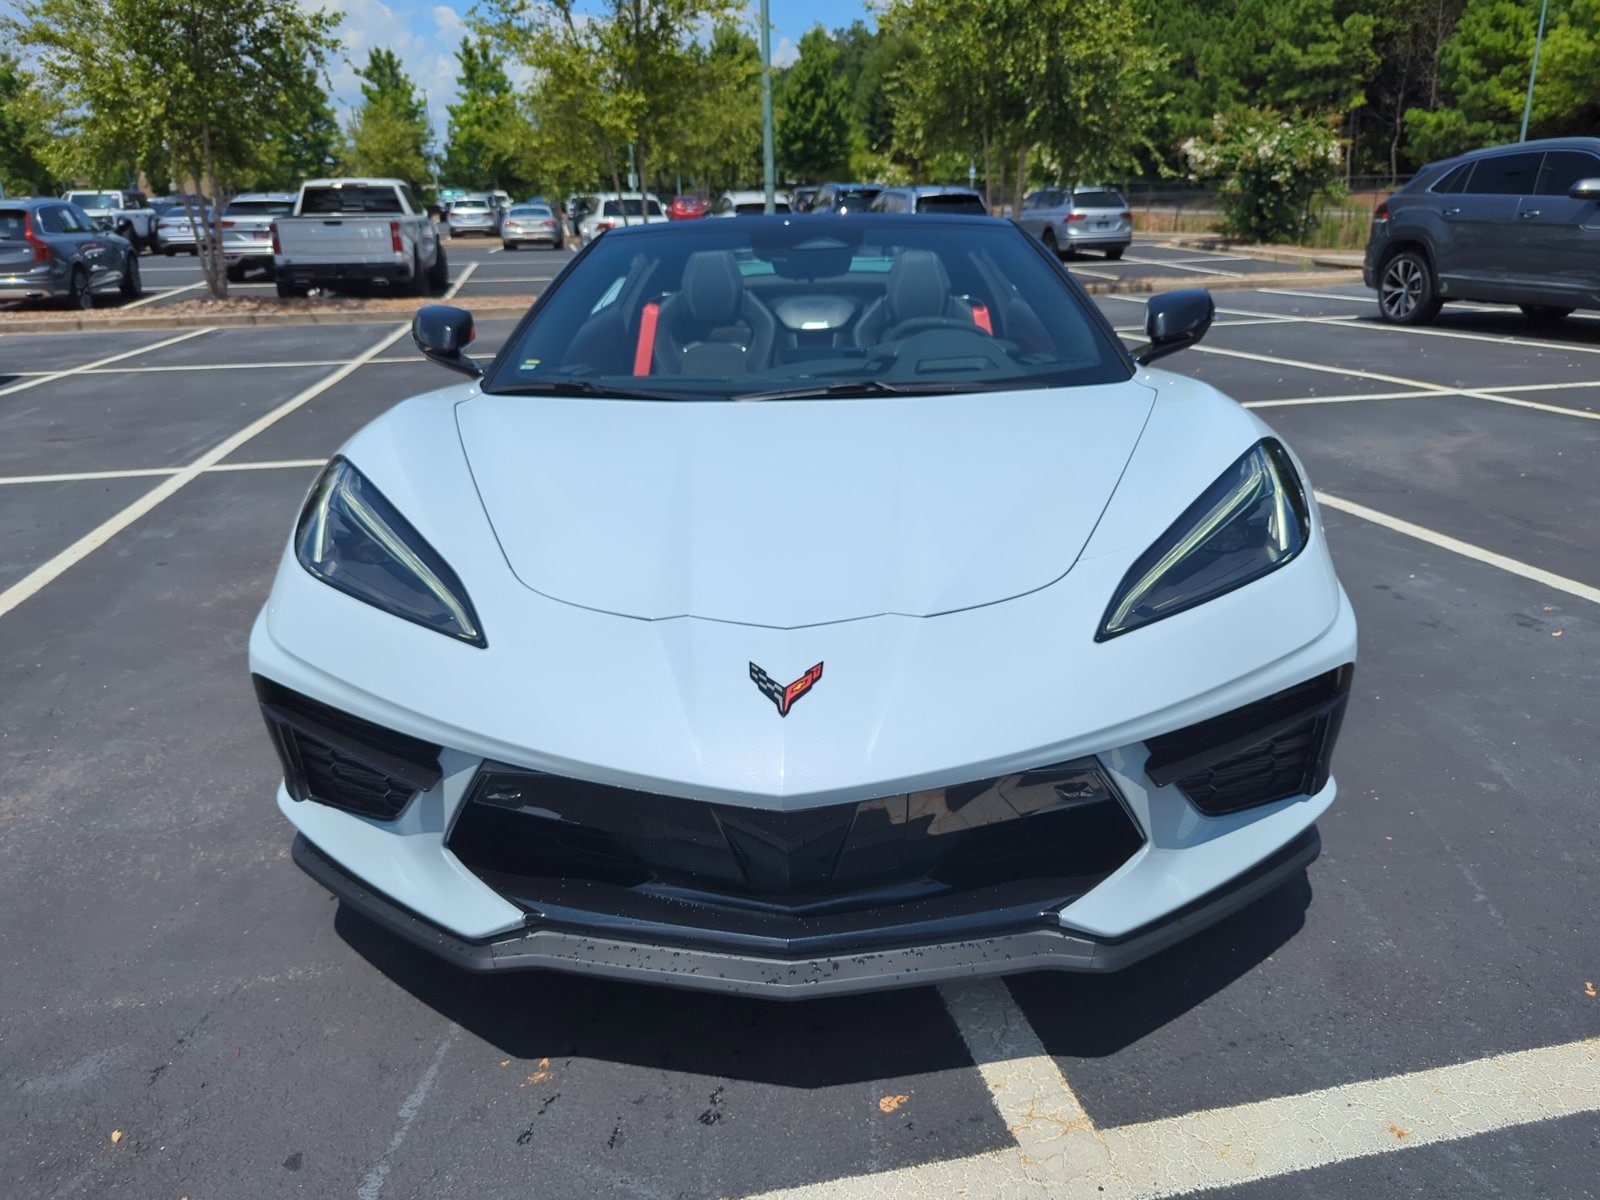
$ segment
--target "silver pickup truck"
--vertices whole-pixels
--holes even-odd
[[[158,215],[139,190],[72,190],[65,193],[64,199],[82,209],[98,224],[128,239],[137,250],[148,249],[153,251],[157,246],[156,224]]]
[[[276,218],[271,225],[274,270],[279,297],[303,296],[313,287],[332,289],[355,284],[375,284],[418,295],[448,286],[447,259],[434,222],[404,181],[392,179],[315,179],[302,184],[292,214]]]

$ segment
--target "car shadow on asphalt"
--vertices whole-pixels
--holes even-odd
[[[969,1069],[972,1061],[936,989],[925,987],[790,1003],[545,972],[482,976],[461,971],[375,925],[357,911],[340,905],[335,931],[355,952],[405,991],[506,1055],[523,1059],[576,1057],[806,1089],[940,1071]],[[1157,956],[1110,977],[1055,973],[1011,977],[1010,984],[1051,1054],[1094,1056],[1113,1054],[1206,1000],[1272,955],[1301,928],[1312,891],[1302,874],[1253,905]]]
[[[335,919],[335,932],[368,963],[419,1000],[508,1056],[524,1059],[579,1058],[806,1089],[971,1067],[970,1058],[937,992],[930,987],[789,1003],[540,971],[478,976],[458,969],[396,937],[343,904]]]
[[[1008,979],[1013,996],[1028,1016],[1048,1054],[1091,1059],[1113,1055],[1202,1004],[1274,955],[1303,928],[1313,893],[1309,878],[1303,871],[1263,898],[1181,943],[1117,973],[1106,975],[1033,974]]]

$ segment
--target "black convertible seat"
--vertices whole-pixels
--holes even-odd
[[[777,332],[777,321],[762,303],[747,293],[733,252],[717,250],[693,253],[685,264],[680,291],[661,303],[657,320],[652,373],[718,376],[761,370],[769,364]]]
[[[941,318],[972,323],[974,311],[970,305],[953,294],[950,280],[938,255],[928,250],[906,250],[901,253],[889,275],[884,297],[874,301],[864,310],[855,328],[856,346],[867,348],[889,339],[897,327],[908,321]]]

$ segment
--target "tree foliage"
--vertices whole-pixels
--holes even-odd
[[[334,45],[335,17],[303,9],[295,0],[19,0],[16,16],[0,21],[0,36],[29,52],[41,94],[49,97],[52,137],[38,150],[51,171],[62,178],[88,173],[121,183],[143,168],[155,177],[204,185],[225,197],[259,167],[259,120],[285,93],[300,94],[308,69],[319,74]],[[214,296],[227,293],[219,230],[213,220],[199,230],[200,261]]]
[[[55,190],[53,185],[58,176],[45,164],[42,154],[51,134],[40,114],[41,98],[35,94],[14,56],[0,52],[0,182],[7,195],[44,194]]]
[[[896,138],[916,160],[941,151],[981,155],[993,205],[1003,197],[999,183],[1013,163],[1011,203],[1019,206],[1031,156],[1037,150],[1054,174],[1067,181],[1100,178],[1135,167],[1141,151],[1148,150],[1152,113],[1161,101],[1154,80],[1164,58],[1147,37],[1145,19],[1133,0],[892,0],[882,16],[885,26],[910,44],[911,52],[896,73],[894,100]]]
[[[840,69],[840,47],[820,25],[803,34],[798,45],[799,57],[785,73],[775,95],[775,154],[785,176],[806,180],[823,180],[848,174],[851,150],[851,96],[848,81]]]
[[[448,107],[449,123],[442,173],[450,183],[475,188],[499,188],[521,180],[515,177],[514,166],[526,134],[526,123],[518,111],[503,57],[489,39],[481,35],[474,38],[464,37],[456,53],[458,64],[458,100]]]
[[[380,47],[371,49],[366,66],[358,70],[363,100],[351,118],[346,158],[352,171],[362,175],[402,179],[419,188],[430,176],[432,132],[425,104],[393,51]]]
[[[1216,118],[1208,136],[1190,138],[1182,147],[1195,177],[1219,179],[1219,196],[1225,215],[1224,233],[1260,242],[1298,242],[1315,222],[1313,203],[1321,196],[1337,195],[1344,150],[1337,132],[1327,119],[1293,118],[1268,110],[1239,110]]]
[[[1406,114],[1414,153],[1421,160],[1437,159],[1485,145],[1517,139],[1526,97],[1530,56],[1538,19],[1538,7],[1507,0],[1469,0],[1453,35],[1440,51],[1440,88],[1449,103],[1432,111],[1417,106]],[[1596,131],[1600,108],[1600,0],[1551,0],[1529,128],[1530,138]]]

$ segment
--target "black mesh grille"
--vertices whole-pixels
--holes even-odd
[[[1233,812],[1321,790],[1328,780],[1332,753],[1348,697],[1353,668],[1347,665],[1222,715],[1150,740],[1146,773],[1159,787],[1175,783],[1199,810],[1211,815]]]
[[[439,779],[438,746],[351,715],[257,676],[254,683],[270,733],[281,760],[289,793],[297,800],[313,800],[382,820],[392,820],[400,814],[413,795],[433,787]]]
[[[303,781],[308,797],[382,819],[392,819],[398,816],[414,793],[409,786],[365,765],[335,748],[318,742],[307,736],[289,731],[288,735],[294,739],[302,769]]]
[[[1313,771],[1322,740],[1321,729],[1325,722],[1318,720],[1285,732],[1242,753],[1185,776],[1178,781],[1178,786],[1198,808],[1212,816],[1273,802],[1310,791]]]

